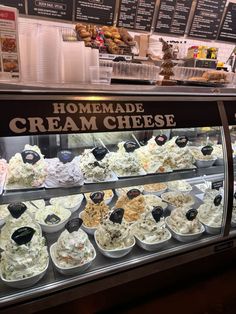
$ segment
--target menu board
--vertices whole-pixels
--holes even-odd
[[[18,23],[17,16],[17,10],[14,8],[7,8],[3,6],[0,6],[0,44],[1,48],[0,49],[0,80],[14,82],[19,80],[20,76],[20,61],[19,54],[18,35],[18,31],[17,27]]]
[[[184,35],[186,28],[191,8],[193,0],[164,0],[162,1],[161,1],[158,13],[156,26],[155,31],[156,32],[171,34]]]
[[[221,40],[227,41],[234,42],[236,41],[236,4],[234,3],[229,3],[224,19],[221,27],[220,32],[218,39]]]
[[[0,5],[3,5],[13,7],[18,9],[20,14],[26,14],[25,7],[25,1],[23,0],[0,0]]]
[[[125,27],[131,29],[141,30],[146,31],[150,31],[151,29],[152,22],[155,9],[155,5],[156,1],[154,0],[121,0],[120,4],[118,20],[118,26],[121,27]]]
[[[114,12],[116,4],[116,0],[94,0],[84,1],[76,0],[75,3],[75,21],[81,21],[95,23],[105,25],[113,25],[114,16]]]
[[[224,10],[227,0],[198,0],[191,26],[189,33],[190,36],[195,37],[209,39],[216,39],[223,14]]]
[[[47,1],[41,0],[27,0],[28,2],[28,13],[29,15],[40,16],[44,17],[60,19],[72,21],[73,13],[73,0],[51,0]]]

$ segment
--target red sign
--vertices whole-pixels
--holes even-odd
[[[1,10],[0,11],[0,19],[9,20],[13,20],[14,22],[15,18],[15,13],[11,11]]]

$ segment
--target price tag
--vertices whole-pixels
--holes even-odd
[[[96,204],[98,204],[102,202],[104,198],[104,192],[103,192],[97,191],[99,192],[94,192],[90,194],[90,199]]]
[[[141,196],[141,191],[137,189],[132,189],[127,192],[127,197],[131,200],[134,198],[139,196],[140,194]]]
[[[44,220],[47,225],[55,225],[59,223],[60,223],[61,220],[60,217],[56,216],[58,215],[52,214],[50,215],[48,215],[45,220]]]
[[[70,233],[74,232],[79,230],[83,222],[84,221],[80,218],[76,218],[74,219],[73,219],[67,222],[65,226],[65,229]]]
[[[97,161],[98,159],[99,161],[103,159],[106,155],[108,152],[107,148],[106,148],[102,146],[97,146],[99,147],[95,147],[92,151],[93,154]]]
[[[35,232],[35,230],[33,228],[29,227],[23,227],[14,231],[14,232],[11,237],[11,239],[15,241],[16,244],[21,245],[26,244],[30,242]]]
[[[132,141],[127,141],[124,143],[124,147],[126,151],[126,152],[131,153],[129,152],[133,152],[138,148],[138,144],[136,142]]]
[[[220,194],[216,196],[214,200],[214,204],[215,206],[219,206],[221,204],[222,198],[222,194],[221,196]]]
[[[9,204],[7,208],[8,208],[9,211],[12,216],[13,217],[17,219],[25,212],[27,208],[25,204],[20,202],[18,203],[13,203]]]
[[[163,217],[164,211],[162,207],[158,206],[156,207],[154,207],[152,211],[152,213],[151,211],[153,217],[156,222],[159,222],[162,217]]]
[[[122,208],[118,208],[114,210],[111,214],[109,219],[114,223],[118,223],[121,224],[123,219],[124,213],[124,209]]]
[[[26,163],[32,164],[32,165],[36,163],[40,160],[40,155],[36,152],[32,150],[26,150],[21,153],[21,154],[23,162]]]
[[[211,187],[212,185],[212,189],[214,189],[218,190],[223,187],[223,182],[225,181],[221,180],[220,181],[216,181],[212,182]]]
[[[178,147],[183,148],[187,145],[188,141],[188,138],[185,136],[179,136],[176,140],[175,142]]]
[[[201,151],[204,156],[209,155],[211,155],[213,151],[213,147],[209,145],[205,146],[201,149]]]
[[[192,221],[195,219],[198,213],[199,212],[195,209],[191,209],[187,211],[186,216],[187,220]]]
[[[146,136],[145,138],[139,141],[140,145],[142,146],[146,146],[148,142],[148,138]]]
[[[73,160],[75,156],[72,152],[67,150],[63,150],[63,151],[58,152],[57,156],[62,163],[65,164],[72,161]]]
[[[155,138],[155,140],[158,146],[162,146],[166,143],[167,139],[167,136],[163,134],[158,136]]]

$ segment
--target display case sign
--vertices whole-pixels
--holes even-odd
[[[154,14],[156,1],[154,0],[121,0],[120,5],[118,17],[118,26],[121,27],[125,27],[131,29],[141,30],[146,31],[150,31]]]
[[[220,31],[218,39],[221,40],[233,42],[236,42],[236,3],[229,3],[227,9]]]
[[[193,0],[162,0],[160,3],[155,30],[155,32],[157,32],[169,34],[184,35],[186,28]]]
[[[18,26],[17,9],[3,6],[0,6],[0,44],[1,48],[0,51],[0,80],[12,82],[19,81],[20,77],[20,59],[19,55],[18,32]]]
[[[0,5],[3,5],[13,7],[17,9],[18,9],[20,14],[26,14],[25,7],[25,0],[0,0]]]
[[[79,96],[66,100],[58,100],[55,94],[55,100],[35,100],[23,99],[21,100],[19,96],[17,101],[9,98],[0,102],[3,118],[0,124],[0,134],[3,136],[13,136],[67,133],[82,133],[105,132],[120,131],[164,129],[212,126],[220,126],[221,122],[218,110],[217,102],[203,101],[191,101],[191,107],[188,101],[158,101],[158,106],[156,101],[119,101],[114,98],[110,100],[101,98],[94,93],[92,101],[80,100]],[[181,144],[185,144],[185,139],[181,140]]]
[[[44,17],[72,21],[73,15],[73,0],[27,0],[28,2],[28,14],[31,15]]]
[[[116,5],[116,0],[93,0],[85,1],[75,0],[75,21],[80,21],[105,25],[113,25],[114,17],[114,12]]]
[[[199,38],[210,39],[216,39],[218,33],[224,10],[227,0],[198,0],[197,3],[189,33],[190,36]]]

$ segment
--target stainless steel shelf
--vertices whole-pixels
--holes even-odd
[[[96,191],[98,190],[115,189],[128,186],[140,185],[160,182],[164,182],[182,179],[188,179],[198,177],[205,175],[209,175],[224,174],[224,166],[213,166],[208,168],[201,168],[189,170],[184,170],[176,171],[169,173],[151,174],[143,176],[124,178],[118,180],[114,182],[104,182],[93,184],[86,184],[81,187],[62,188],[46,189],[45,188],[32,190],[27,190],[5,191],[1,197],[0,195],[0,204],[4,204],[12,202],[21,201],[33,200],[38,199],[48,199],[54,197],[77,194]]]

